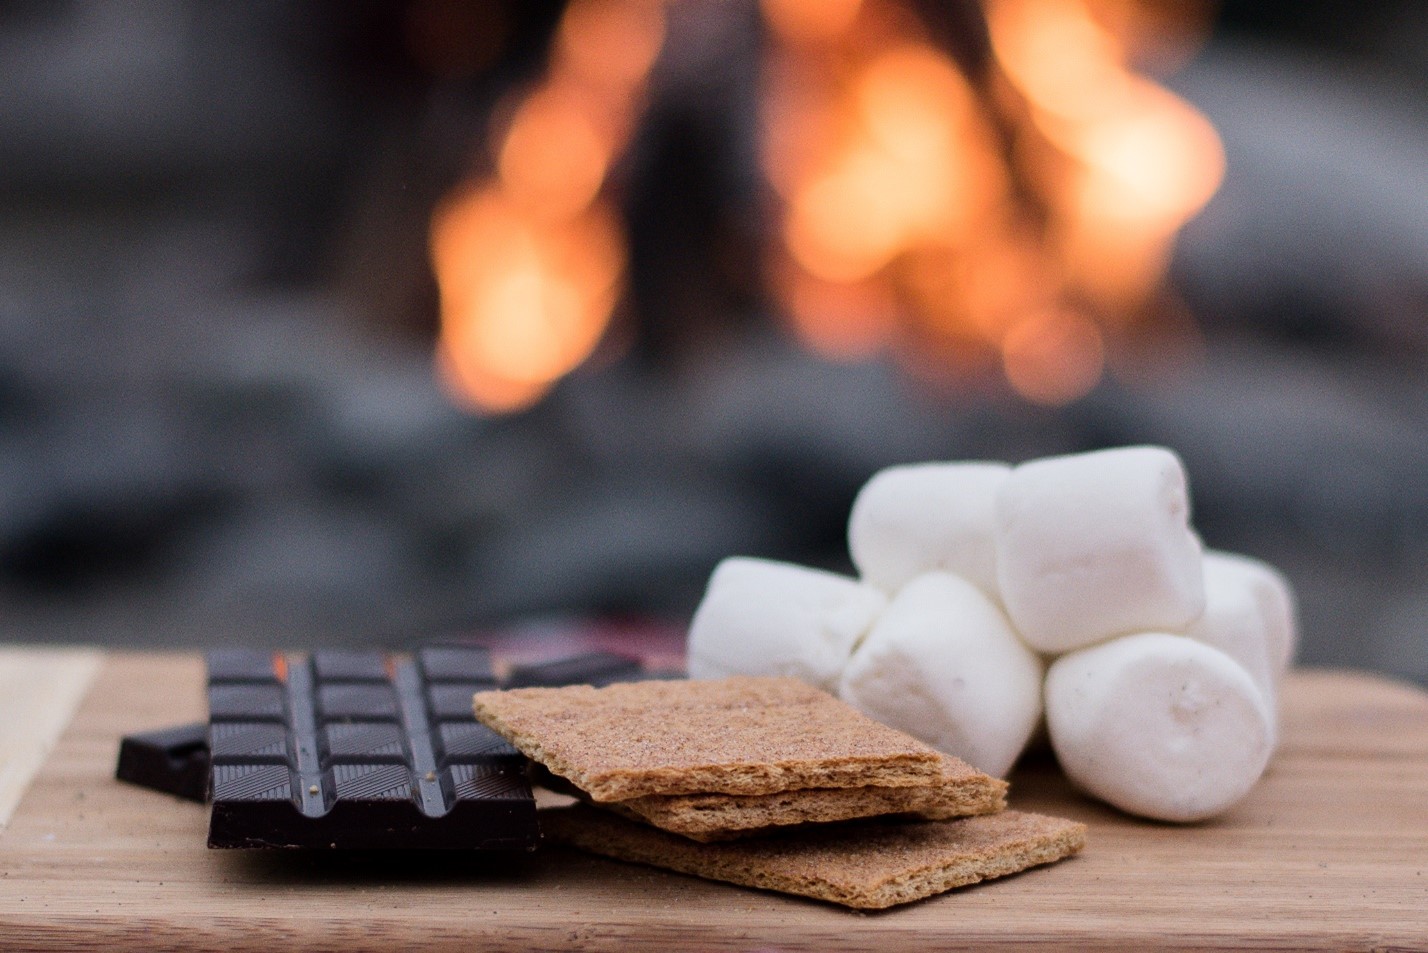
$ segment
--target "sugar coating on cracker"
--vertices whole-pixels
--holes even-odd
[[[595,801],[616,801],[653,794],[769,794],[796,788],[919,785],[936,779],[942,770],[940,753],[902,732],[878,723],[830,695],[796,679],[740,676],[708,681],[653,681],[594,687],[533,688],[479,693],[473,698],[476,718],[506,738],[526,755],[576,785]]]
[[[877,822],[807,828],[776,837],[703,844],[617,817],[582,804],[540,814],[543,836],[601,855],[746,886],[805,896],[858,909],[883,909],[1061,859],[1079,852],[1085,844],[1085,825],[1065,819],[1014,811],[947,821]]]

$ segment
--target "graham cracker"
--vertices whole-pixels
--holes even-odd
[[[597,854],[746,886],[805,896],[858,909],[881,909],[929,897],[954,888],[1013,873],[1073,855],[1084,847],[1085,825],[1064,819],[1015,811],[943,821],[873,821],[802,828],[784,835],[716,843],[700,843],[582,805],[540,812],[542,836]]]
[[[709,842],[770,833],[773,829],[803,824],[836,822],[892,814],[909,814],[932,820],[994,813],[1004,809],[1007,783],[980,772],[954,756],[942,755],[942,774],[931,784],[902,787],[866,786],[851,788],[818,788],[795,790],[766,795],[695,794],[691,795],[651,795],[603,805],[623,815],[699,841]]]
[[[652,681],[593,687],[532,688],[478,693],[473,699],[476,718],[506,738],[526,755],[577,786],[596,802],[619,801],[650,795],[717,794],[758,795],[803,788],[898,787],[925,785],[936,780],[942,771],[940,752],[901,732],[878,723],[830,695],[796,679],[738,676],[720,680]]]

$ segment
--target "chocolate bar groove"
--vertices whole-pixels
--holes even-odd
[[[538,840],[534,803],[519,753],[473,719],[470,707],[472,693],[495,685],[485,650],[465,647],[424,648],[413,656],[351,651],[285,655],[229,651],[210,658],[211,847],[288,847],[532,849]],[[464,710],[453,702],[464,694]]]

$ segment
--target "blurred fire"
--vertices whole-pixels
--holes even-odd
[[[663,6],[656,0],[575,0],[567,6],[558,27],[546,77],[514,103],[504,127],[493,138],[494,173],[453,191],[434,212],[430,236],[431,254],[442,306],[437,367],[456,397],[482,411],[515,411],[535,403],[558,379],[581,364],[598,345],[621,293],[626,259],[625,242],[614,211],[601,194],[614,159],[629,136],[647,76],[663,42]]]
[[[1175,233],[1213,194],[1223,174],[1224,157],[1213,129],[1192,107],[1131,69],[1134,55],[1159,25],[1132,0],[988,0],[984,5],[996,65],[991,81],[977,89],[951,58],[932,45],[910,8],[893,0],[764,0],[764,13],[776,40],[764,95],[764,168],[782,203],[782,258],[770,269],[771,281],[796,332],[811,346],[834,357],[860,356],[885,348],[899,349],[915,368],[947,377],[983,355],[996,358],[1013,389],[1032,402],[1055,405],[1076,399],[1098,383],[1112,337],[1154,305]]]
[[[1176,232],[1215,192],[1223,173],[1224,158],[1215,131],[1192,107],[1132,69],[1145,52],[1165,54],[1163,12],[1148,0],[983,0],[993,59],[987,75],[974,77],[934,43],[908,0],[760,0],[769,35],[761,111],[763,165],[780,209],[767,279],[797,336],[823,354],[849,359],[891,349],[921,374],[948,379],[975,365],[995,365],[1025,400],[1055,406],[1086,394],[1101,378],[1112,344],[1163,299],[1163,275]],[[606,192],[610,169],[629,138],[665,26],[662,0],[574,0],[563,13],[546,77],[520,97],[492,138],[492,173],[448,195],[432,218],[431,248],[441,299],[440,367],[461,398],[487,412],[526,408],[593,352],[623,291],[627,246]]]

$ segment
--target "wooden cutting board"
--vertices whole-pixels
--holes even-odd
[[[1347,672],[1295,672],[1284,690],[1284,742],[1268,773],[1248,799],[1216,822],[1184,827],[1137,821],[1075,795],[1047,759],[1033,759],[1012,778],[1012,806],[1077,818],[1091,825],[1087,849],[1072,860],[886,912],[868,914],[552,849],[528,857],[208,851],[205,807],[116,782],[112,775],[120,735],[204,718],[201,663],[197,656],[36,652],[0,651],[1,812],[10,793],[13,809],[0,839],[0,949],[285,951],[308,950],[781,950],[1029,948],[1056,950],[1227,950],[1231,949],[1428,950],[1428,693],[1380,678]]]

